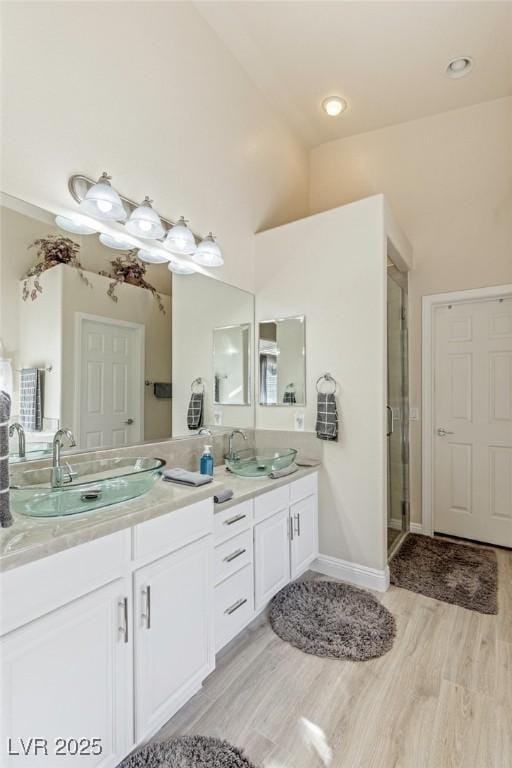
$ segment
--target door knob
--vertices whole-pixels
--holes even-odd
[[[130,425],[134,423],[134,419],[130,418],[128,419],[124,422],[125,424]]]
[[[437,429],[437,434],[442,437],[447,435],[451,435],[455,433],[454,432],[446,430],[443,428],[441,427]]]

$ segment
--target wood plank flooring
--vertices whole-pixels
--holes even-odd
[[[158,741],[183,733],[219,736],[244,749],[251,760],[262,768],[322,768],[323,764],[338,768],[512,768],[512,552],[497,550],[499,569],[499,616],[483,615],[393,587],[380,598],[397,619],[397,636],[392,650],[380,659],[357,663],[309,656],[281,641],[271,630],[264,616],[258,619],[219,655],[215,672],[207,679],[201,691],[152,739]]]

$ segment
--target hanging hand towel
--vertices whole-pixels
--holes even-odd
[[[5,392],[0,390],[0,527],[6,528],[12,525],[13,521],[10,510],[9,477],[9,439],[8,434],[11,406],[11,397]]]
[[[204,393],[193,392],[191,395],[187,415],[187,425],[189,430],[198,430],[203,424],[204,397]]]
[[[327,441],[338,441],[338,418],[336,401],[336,397],[334,393],[318,393],[317,400],[317,413],[316,430],[318,438]]]
[[[25,431],[29,432],[42,431],[43,406],[42,401],[42,372],[36,368],[29,368],[21,370],[20,395],[20,422]]]

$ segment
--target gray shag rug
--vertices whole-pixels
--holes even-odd
[[[391,649],[396,630],[394,617],[371,593],[344,583],[328,581],[299,581],[287,585],[273,598],[270,608],[270,622],[274,631],[280,638],[307,653],[319,656],[362,661],[381,656]]]
[[[245,756],[242,751],[225,741],[213,737],[193,736],[180,736],[164,742],[147,744],[124,760],[118,768],[256,768]]]
[[[471,544],[462,544],[418,534],[409,534],[390,564],[391,583],[396,586],[416,592],[432,598],[482,613],[489,614],[497,614],[497,559],[494,550],[480,548]]]

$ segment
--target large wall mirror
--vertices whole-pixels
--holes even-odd
[[[259,361],[259,405],[276,406],[282,406],[305,405],[306,399],[305,364],[305,316],[292,317],[267,320],[259,323],[258,351]]]
[[[114,273],[126,266],[127,244],[101,242],[97,234],[71,234],[58,228],[53,213],[3,194],[1,207],[0,310],[1,371],[11,380],[12,400],[11,423],[21,423],[25,434],[27,460],[49,456],[54,433],[62,427],[73,431],[78,450],[94,450],[196,434],[200,428],[254,426],[250,349],[254,326],[254,296],[204,275],[177,276],[170,273],[167,264],[145,264],[144,280],[153,290],[147,289],[129,269],[118,282]],[[191,396],[202,393],[200,419],[189,417]],[[12,460],[19,460],[20,441],[15,431],[8,446]],[[46,270],[37,273],[38,250],[45,252]],[[63,264],[60,251],[52,263],[52,257],[62,248],[69,260]]]

